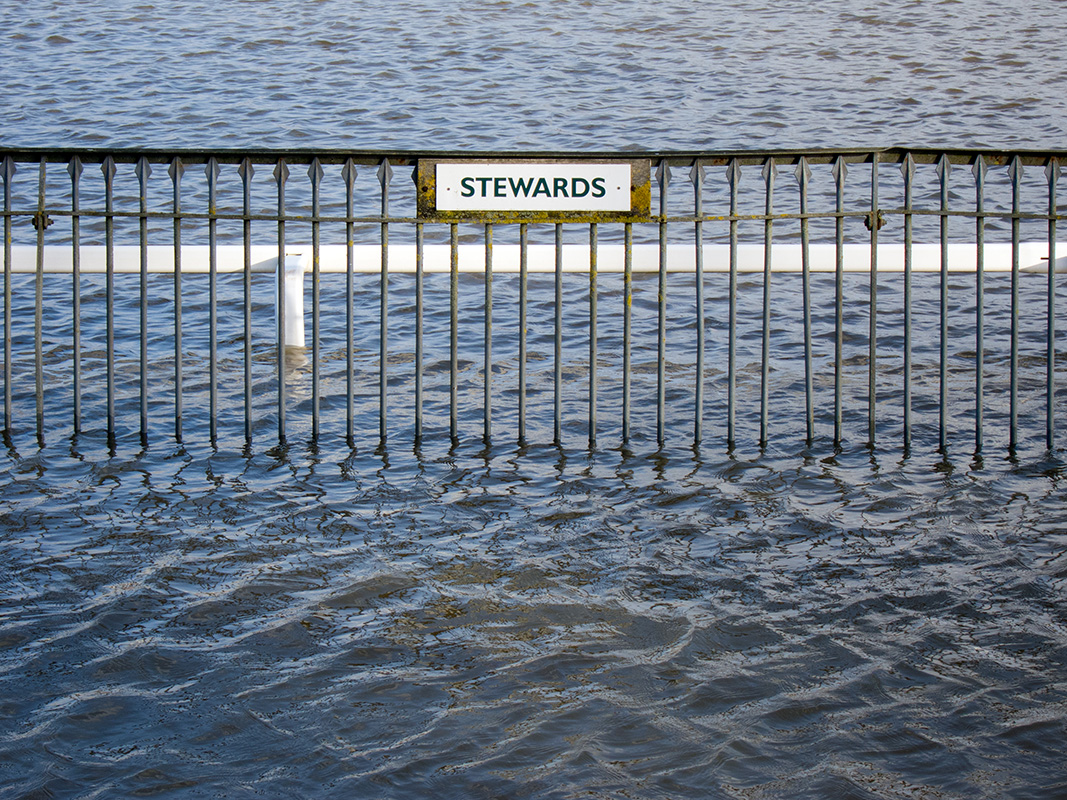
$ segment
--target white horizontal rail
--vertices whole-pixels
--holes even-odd
[[[785,243],[772,246],[772,272],[799,272],[803,269],[801,244]],[[1047,273],[1048,242],[1021,243],[1018,255],[1020,267],[1024,272]],[[948,244],[948,269],[952,272],[976,272],[977,246],[972,243]],[[987,243],[984,247],[984,269],[989,272],[1010,272],[1013,258],[1011,243]],[[46,273],[72,273],[73,267],[72,248],[68,245],[44,246],[43,269]],[[413,273],[417,269],[415,244],[390,244],[387,261],[391,273]],[[210,249],[205,245],[188,245],[181,248],[182,273],[209,273]],[[940,244],[913,244],[913,271],[936,272],[942,268]],[[695,246],[684,244],[667,245],[667,270],[671,272],[695,272]],[[357,245],[353,247],[355,273],[380,273],[382,249],[380,245]],[[843,270],[850,272],[870,272],[871,248],[868,244],[845,244],[843,250]],[[498,273],[519,272],[520,247],[514,243],[493,245],[493,271]],[[624,245],[603,243],[597,247],[597,266],[599,272],[622,272],[624,268]],[[633,245],[632,270],[638,273],[659,271],[660,247],[654,244]],[[245,266],[243,245],[223,245],[216,248],[217,270],[221,273],[241,272]],[[742,273],[763,272],[765,263],[763,244],[738,245],[737,268]],[[175,248],[166,244],[147,247],[147,266],[150,273],[173,273]],[[141,266],[140,247],[134,244],[113,247],[115,273],[139,273]],[[449,272],[451,265],[449,244],[431,244],[424,247],[424,270],[429,273]],[[528,268],[531,273],[555,271],[555,245],[528,245]],[[346,245],[325,245],[320,248],[320,270],[324,273],[344,273],[347,269]],[[878,245],[878,269],[882,272],[903,272],[905,248],[903,243]],[[458,268],[461,272],[484,272],[486,248],[481,244],[460,244]],[[835,244],[810,244],[810,271],[833,272],[837,261]],[[704,270],[709,273],[730,271],[730,247],[723,244],[704,245]],[[275,273],[277,265],[277,245],[254,245],[250,248],[253,273]],[[589,247],[583,243],[563,246],[563,271],[586,272],[589,268]],[[106,272],[106,247],[94,245],[80,247],[80,268],[83,273]],[[12,273],[34,273],[37,268],[37,247],[30,245],[12,246]],[[293,244],[286,247],[287,258],[300,257],[310,272],[312,245]],[[1067,256],[1057,258],[1055,272],[1067,272]],[[1059,243],[1057,252],[1067,252],[1067,246]]]

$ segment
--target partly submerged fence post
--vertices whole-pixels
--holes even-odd
[[[835,159],[832,169],[836,189],[835,222],[835,335],[834,354],[834,445],[839,447],[842,439],[843,343],[844,332],[843,325],[843,287],[844,255],[844,182],[847,175],[847,167],[843,158],[839,156]]]
[[[244,375],[245,440],[251,443],[252,435],[252,348],[251,344],[252,332],[251,322],[252,298],[251,217],[251,183],[255,168],[246,156],[238,167],[238,173],[242,180],[243,194],[243,271]]]
[[[916,168],[914,159],[909,152],[900,167],[904,185],[904,273],[903,322],[904,326],[903,381],[903,448],[906,454],[910,450],[912,438],[912,291],[913,243],[913,190]]]
[[[1045,172],[1048,183],[1048,206],[1049,210],[1048,235],[1047,315],[1046,376],[1046,447],[1051,450],[1055,443],[1055,369],[1056,351],[1055,342],[1056,328],[1055,324],[1056,294],[1056,216],[1058,212],[1056,194],[1057,183],[1061,173],[1060,160],[1052,157],[1047,165]]]
[[[870,236],[869,311],[868,400],[868,446],[874,447],[876,440],[877,365],[878,279],[878,233],[882,223],[881,212],[879,208],[879,155],[876,151],[871,156],[871,210],[868,220]]]
[[[937,163],[936,169],[940,184],[940,241],[941,251],[940,274],[940,312],[939,316],[940,330],[939,387],[939,452],[945,454],[947,446],[948,396],[948,292],[949,246],[948,230],[949,214],[949,196],[948,183],[951,170],[951,163],[947,155],[942,155]]]
[[[589,376],[588,415],[589,443],[590,447],[595,446],[597,437],[597,404],[598,314],[598,288],[597,284],[598,264],[598,228],[596,223],[591,223],[590,227],[589,296]]]
[[[182,403],[183,387],[182,314],[182,279],[181,259],[182,245],[181,204],[181,179],[184,173],[184,167],[180,158],[175,156],[168,170],[172,182],[173,196],[172,205],[174,218],[173,225],[173,247],[174,259],[173,294],[174,352],[174,406],[175,439],[180,445],[183,437],[182,423],[183,409]]]
[[[311,183],[312,197],[312,253],[311,257],[312,267],[312,438],[317,441],[319,434],[320,394],[320,272],[321,261],[320,242],[320,223],[321,209],[320,192],[324,171],[318,159],[314,158],[307,172]]]
[[[976,348],[975,359],[975,453],[980,454],[983,448],[984,404],[984,274],[985,227],[984,206],[985,182],[988,167],[980,154],[975,161],[972,170],[975,179],[976,193],[976,274],[975,297],[976,304],[975,335]]]
[[[493,225],[487,222],[484,227],[485,264],[483,276],[484,292],[483,349],[484,381],[483,388],[483,440],[487,447],[491,444],[492,421],[492,332],[493,298],[492,293],[493,271]]]
[[[735,443],[736,377],[736,338],[738,251],[739,245],[738,210],[739,183],[741,175],[741,167],[737,158],[733,158],[727,168],[726,175],[729,185],[730,208],[729,241],[730,254],[729,258],[728,339],[727,448],[732,451]]]
[[[380,353],[379,376],[379,438],[383,444],[387,437],[387,397],[388,375],[388,299],[389,277],[388,251],[389,235],[389,187],[393,172],[388,160],[383,158],[377,173],[381,187],[381,249],[380,296]]]
[[[46,212],[46,161],[43,157],[39,162],[38,179],[38,209],[33,221],[36,232],[36,253],[34,319],[34,348],[36,416],[36,429],[39,446],[44,446],[44,375],[43,330],[44,248],[45,233],[48,223]]]
[[[766,160],[762,173],[765,183],[764,263],[761,358],[761,386],[759,446],[763,448],[767,446],[768,439],[770,332],[771,316],[770,312],[773,236],[774,184],[778,171],[774,157]]]
[[[140,266],[140,361],[141,368],[140,383],[140,432],[143,445],[147,445],[148,439],[148,254],[148,204],[147,200],[148,180],[152,173],[152,169],[147,159],[143,156],[137,161],[136,170],[139,186],[140,215],[139,222]],[[213,354],[216,348],[214,339],[211,344]],[[212,192],[215,185],[209,182]],[[212,414],[212,426],[216,415]],[[212,303],[212,312],[214,315],[214,303]]]
[[[666,406],[665,402],[666,388],[665,364],[666,360],[666,280],[668,261],[667,252],[667,215],[668,209],[667,194],[671,173],[667,159],[662,159],[659,164],[656,174],[658,180],[660,197],[658,310],[657,390],[657,443],[662,446],[665,440]]]
[[[1018,442],[1018,376],[1019,354],[1019,278],[1020,256],[1020,232],[1021,188],[1023,169],[1020,159],[1016,156],[1009,165],[1009,175],[1012,186],[1012,218],[1011,223],[1012,243],[1011,294],[1010,396],[1009,451],[1014,452]]]
[[[68,163],[68,173],[71,179],[71,244],[72,266],[72,368],[73,432],[78,435],[81,429],[81,292],[80,259],[81,250],[80,239],[80,217],[79,213],[80,179],[83,170],[81,159],[75,155]]]
[[[799,185],[801,223],[802,277],[805,375],[805,402],[806,444],[810,447],[814,439],[814,390],[812,360],[813,356],[812,347],[810,273],[810,233],[808,216],[808,188],[812,173],[806,157],[801,157],[795,172]]]
[[[217,183],[221,168],[215,158],[209,158],[205,170],[208,192],[209,286],[209,436],[213,445],[217,437],[217,400],[218,370],[217,337],[218,326],[217,309],[217,285],[218,265],[217,242]]]
[[[342,168],[342,177],[345,183],[345,210],[346,250],[345,273],[346,277],[345,302],[346,335],[345,341],[346,383],[346,440],[349,446],[353,446],[354,420],[353,395],[355,390],[353,361],[354,355],[353,328],[354,320],[354,185],[358,172],[352,158],[348,158]],[[421,434],[421,425],[416,430]]]
[[[285,349],[286,345],[285,304],[282,299],[286,294],[286,275],[283,266],[286,260],[285,243],[285,183],[290,173],[284,159],[279,158],[273,173],[277,184],[277,197],[278,225],[277,233],[276,314],[277,382],[277,392],[278,438],[280,443],[284,442],[286,437],[286,411],[285,364],[286,360]]]
[[[114,179],[117,169],[114,159],[109,154],[101,166],[105,185],[106,306],[106,332],[107,434],[110,446],[114,446],[115,426],[115,369],[114,346],[114,232],[113,193]]]
[[[2,173],[4,181],[4,284],[3,288],[4,304],[4,431],[10,434],[12,418],[12,367],[11,363],[12,303],[11,281],[12,263],[12,184],[16,168],[13,159],[9,156],[4,158]]]
[[[705,168],[695,159],[689,175],[694,187],[694,214],[697,219],[694,226],[695,258],[695,272],[694,285],[696,309],[696,353],[694,411],[694,443],[699,444],[703,437],[705,334],[703,239],[703,186],[705,178]]]

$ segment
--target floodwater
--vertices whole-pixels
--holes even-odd
[[[761,275],[741,277],[737,449],[725,447],[725,276],[708,276],[705,442],[692,446],[692,276],[672,276],[667,443],[655,444],[655,276],[635,278],[632,443],[621,447],[621,277],[601,275],[598,445],[588,447],[587,280],[567,278],[563,444],[552,441],[552,277],[531,276],[528,444],[517,444],[516,276],[495,278],[494,439],[481,442],[481,276],[462,281],[460,442],[448,440],[447,276],[427,277],[427,436],[412,444],[411,283],[392,287],[390,440],[377,442],[376,339],[359,339],[356,446],[344,442],[343,276],[324,282],[323,436],[309,437],[309,366],[294,362],[288,443],[274,437],[269,280],[257,283],[255,439],[244,446],[239,318],[220,318],[222,373],[218,446],[206,441],[206,297],[187,281],[185,445],[173,441],[170,334],[153,329],[149,442],[138,438],[137,373],[120,368],[115,446],[102,434],[103,281],[85,277],[85,433],[71,436],[68,284],[49,283],[45,297],[47,410],[43,448],[33,435],[32,277],[14,280],[15,427],[0,453],[0,797],[673,798],[1050,798],[1067,796],[1067,496],[1062,451],[1044,448],[1044,280],[1023,282],[1019,447],[1007,450],[1008,277],[987,275],[985,450],[974,452],[974,277],[953,276],[948,452],[937,453],[937,276],[916,276],[915,444],[901,448],[901,278],[881,277],[878,443],[866,443],[866,307],[846,307],[844,445],[832,446],[832,276],[815,276],[816,440],[805,445],[801,328],[778,310],[796,306],[799,276],[775,275],[769,447],[758,448]],[[1061,147],[1067,117],[1060,5],[952,2],[875,9],[855,3],[708,6],[620,3],[349,4],[329,1],[212,4],[42,3],[12,19],[1,34],[10,85],[1,114],[4,145],[222,145],[515,148],[927,145]],[[378,306],[375,281],[358,285],[357,331],[373,331]],[[137,329],[136,292],[120,292],[118,327]],[[864,297],[867,276],[846,276],[849,296]],[[153,296],[166,307],[169,278],[153,279]],[[120,364],[135,360],[135,338],[120,342]],[[241,289],[226,278],[219,289],[224,307]],[[1063,391],[1055,399],[1063,442]]]
[[[475,2],[436,5],[419,0],[349,3],[342,0],[186,2],[180,8],[138,0],[71,2],[48,0],[8,13],[3,35],[6,70],[3,138],[6,145],[223,146],[528,149],[945,146],[1062,148],[1066,113],[1062,4],[1053,1],[1018,3],[1002,0],[915,1],[875,7],[855,0],[717,3],[563,0]]]

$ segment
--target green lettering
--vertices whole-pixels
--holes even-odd
[[[464,177],[460,182],[462,187],[461,196],[466,198],[474,196],[475,189],[473,185],[473,179],[469,177]]]
[[[554,197],[560,197],[558,196],[568,197],[568,192],[567,187],[568,181],[564,178],[558,177],[554,179]]]
[[[538,179],[535,187],[532,196],[536,197],[542,194],[547,197],[553,196],[549,188],[547,180],[543,177]]]
[[[530,190],[533,186],[534,182],[532,178],[526,179],[525,180],[521,178],[517,179],[511,178],[510,183],[512,192],[517,198],[520,194],[528,198]]]
[[[586,196],[589,192],[589,183],[586,179],[579,177],[574,177],[571,182],[571,197],[578,198]],[[579,190],[579,183],[583,187]]]
[[[496,177],[493,182],[494,188],[494,197],[499,198],[507,197],[507,182],[505,178],[501,177]]]
[[[474,179],[481,183],[481,197],[487,197],[487,184],[493,179],[488,177],[480,177]]]
[[[604,183],[605,179],[601,177],[597,177],[592,180],[592,196],[595,198],[601,198],[605,196],[606,190]]]

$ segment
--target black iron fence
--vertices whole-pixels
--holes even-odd
[[[349,443],[364,435],[371,404],[380,442],[392,435],[401,405],[415,441],[437,434],[462,439],[463,391],[470,389],[460,332],[471,325],[459,287],[466,272],[480,275],[481,436],[528,439],[529,329],[551,327],[551,374],[539,372],[540,390],[551,391],[552,441],[561,442],[580,382],[589,444],[609,435],[625,445],[637,434],[662,443],[677,434],[684,408],[686,436],[697,443],[716,435],[730,448],[739,440],[739,405],[759,425],[752,438],[764,447],[772,435],[776,352],[788,344],[790,361],[803,361],[803,377],[783,390],[802,398],[803,438],[840,443],[857,432],[847,423],[859,399],[849,386],[859,368],[866,372],[861,439],[874,446],[890,416],[906,449],[916,431],[914,349],[936,347],[936,397],[922,396],[922,418],[936,415],[937,446],[949,447],[956,406],[965,405],[975,452],[984,449],[987,406],[1003,407],[1009,449],[1020,442],[1020,407],[1034,399],[1039,376],[1045,446],[1055,445],[1057,393],[1056,273],[1067,268],[1056,252],[1060,153],[895,149],[878,150],[663,153],[493,153],[0,150],[4,235],[3,403],[5,431],[34,430],[41,444],[50,431],[104,429],[110,441],[127,428],[148,442],[165,407],[174,437],[183,440],[189,396],[195,396],[213,443],[221,421],[238,418],[247,441],[269,424],[284,441],[294,408],[309,420],[312,439],[323,436],[322,421],[342,418]],[[420,212],[417,182],[406,177],[422,161],[491,162],[524,159],[577,163],[646,161],[651,175],[650,208],[622,222],[577,215],[578,222],[493,211],[439,220]],[[435,325],[433,346],[447,349],[447,384],[425,380],[445,370],[426,363],[426,280],[438,271],[449,275],[447,332]],[[1005,273],[1006,339],[986,340],[987,273]],[[655,366],[640,408],[655,408],[654,425],[638,432],[632,420],[635,347]],[[635,337],[635,274],[656,275],[655,298]],[[587,312],[581,331],[564,318],[579,273]],[[447,427],[427,423],[427,392],[447,393]],[[550,290],[530,315],[530,274],[555,275]],[[494,397],[494,372],[506,374],[507,432],[493,426],[504,399]],[[494,275],[514,274],[507,307],[494,306]],[[324,342],[323,292],[344,333]],[[369,289],[373,275],[378,311],[373,327],[357,310]],[[916,281],[936,281],[936,304],[912,302]],[[494,324],[507,320],[507,356],[494,362]],[[796,273],[786,303],[771,292],[779,272]],[[367,392],[366,349],[376,343],[376,393]],[[619,275],[610,308],[601,303],[604,274]],[[253,285],[268,272],[274,299],[259,302]],[[304,336],[304,272],[310,277],[310,336]],[[950,283],[953,272],[971,276],[966,299]],[[200,321],[182,317],[189,305],[206,309],[206,338]],[[742,295],[759,292],[758,314],[741,308]],[[100,342],[82,341],[89,323],[103,326]],[[568,341],[580,335],[587,349],[583,364]],[[672,328],[690,328],[681,357]],[[191,324],[204,362],[188,355]],[[738,348],[759,341],[752,358],[741,363]],[[294,380],[310,387],[310,397],[292,397]],[[855,337],[865,338],[866,353],[850,355]],[[221,275],[241,281],[220,295]],[[1043,317],[1039,351],[1031,323]],[[868,276],[862,286],[845,278],[852,271]],[[672,316],[683,293],[686,318]],[[390,380],[399,358],[404,380]],[[813,291],[831,295],[814,305]],[[137,413],[123,412],[135,396]],[[264,316],[274,331],[262,336]]]

